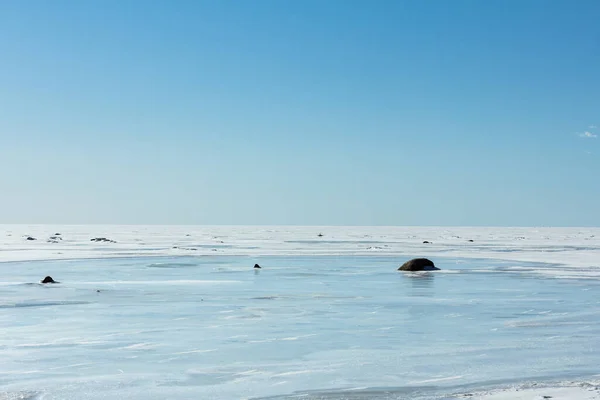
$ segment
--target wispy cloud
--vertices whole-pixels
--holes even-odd
[[[598,127],[595,125],[591,125],[587,128],[590,129],[595,129]]]
[[[586,131],[578,135],[581,137],[586,138],[597,138],[597,134],[591,133],[593,132]]]

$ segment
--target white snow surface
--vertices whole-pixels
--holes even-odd
[[[563,383],[562,386],[548,387],[541,387],[525,385],[499,390],[480,393],[464,393],[454,396],[458,398],[476,400],[596,400],[600,399],[600,381],[592,381],[583,383],[567,382]]]
[[[495,259],[560,264],[574,268],[589,267],[600,267],[600,228],[417,227],[317,226],[137,226],[115,225],[0,225],[0,261],[152,256],[205,255],[381,255],[400,256],[418,254],[441,257]],[[104,237],[117,243],[93,242],[89,239]],[[56,233],[61,234],[57,244],[47,242]],[[37,240],[25,240],[28,235]]]

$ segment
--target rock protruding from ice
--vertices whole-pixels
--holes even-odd
[[[94,238],[90,239],[90,241],[99,242],[105,242],[112,243],[116,243],[116,241],[103,237],[96,237],[98,238]]]
[[[263,267],[259,266],[261,265],[255,264],[253,268],[256,269],[260,269]]]
[[[55,283],[60,283],[55,281],[54,280],[51,276],[50,276],[46,276],[41,282],[42,284]]]
[[[403,264],[398,270],[403,271],[426,271],[439,270],[439,268],[435,267],[434,263],[430,260],[425,258],[417,258],[408,261]]]
[[[31,241],[37,240],[37,239],[31,236],[27,236],[26,240]]]
[[[61,236],[56,236],[50,236],[48,240],[46,241],[49,243],[59,243],[59,241],[63,240]]]

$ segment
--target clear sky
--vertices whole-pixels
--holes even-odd
[[[600,54],[600,1],[543,0],[415,0],[411,1],[297,0],[175,1],[117,0],[0,0],[0,223],[245,224],[600,226],[600,137]]]

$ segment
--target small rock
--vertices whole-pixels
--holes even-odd
[[[321,233],[320,233],[316,236],[321,237],[325,236]]]
[[[96,237],[98,238],[94,238],[90,239],[90,241],[99,242],[103,242],[116,243],[116,241],[103,237]]]
[[[55,283],[60,283],[55,281],[54,281],[52,277],[50,276],[46,276],[41,282],[42,284]]]
[[[471,239],[467,240],[470,242],[474,242],[475,241]]]
[[[263,267],[259,266],[261,265],[255,264],[253,268],[256,269],[260,269]]]
[[[57,243],[62,240],[62,237],[58,236],[52,236],[46,241],[49,243]]]
[[[422,242],[424,243],[422,244],[427,244],[432,243],[426,240]]]
[[[36,238],[29,236],[26,238],[26,240],[31,241],[37,240]]]
[[[53,235],[58,236],[62,235],[60,234],[62,233],[56,233]]]

